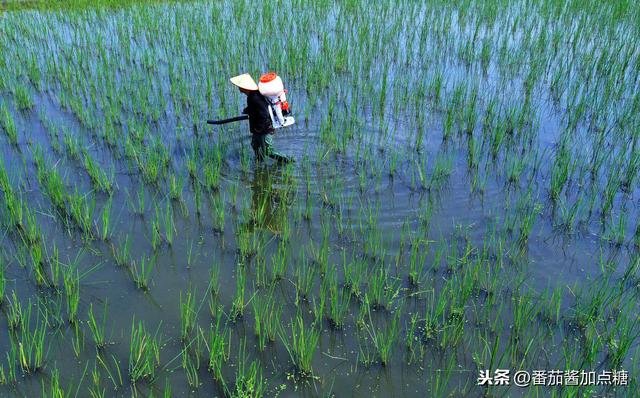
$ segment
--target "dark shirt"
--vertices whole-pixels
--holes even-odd
[[[267,99],[257,91],[252,91],[247,96],[247,106],[243,111],[243,113],[249,116],[249,120],[250,132],[253,134],[272,134],[274,130],[272,124],[268,108],[269,104]]]

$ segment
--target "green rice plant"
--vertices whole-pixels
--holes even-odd
[[[42,380],[42,395],[40,396],[45,396],[55,398],[66,398],[70,396],[70,392],[65,392],[65,391],[61,384],[60,379],[59,371],[56,367],[52,372],[49,380],[49,384],[48,391],[45,387],[45,379]]]
[[[628,354],[634,343],[640,335],[640,320],[637,315],[634,305],[627,303],[622,310],[617,316],[614,324],[612,328],[608,329],[607,344],[608,358],[611,364],[612,368],[620,368],[623,364]]]
[[[215,319],[215,323],[211,325],[208,341],[209,357],[208,368],[213,374],[213,379],[217,381],[223,381],[223,377],[222,370],[225,363],[229,360],[230,352],[230,338],[231,340],[230,330],[225,328],[221,323],[222,311],[217,311],[217,315]]]
[[[417,241],[412,241],[410,246],[409,267],[409,282],[414,286],[419,286],[422,282],[424,278],[424,267],[426,263],[426,257],[428,253],[427,248],[422,245]]]
[[[254,260],[255,270],[255,282],[256,286],[261,288],[269,285],[270,279],[267,270],[267,261],[264,257],[260,256],[256,256]]]
[[[129,236],[130,235],[126,234],[123,242],[117,246],[112,242],[111,247],[112,255],[115,261],[118,266],[124,266],[128,265],[131,261],[130,256],[130,241]]]
[[[44,269],[43,250],[42,246],[39,244],[33,244],[30,249],[30,253],[32,268],[36,276],[36,282],[37,286],[42,286],[48,283],[48,278]]]
[[[410,316],[409,324],[406,326],[405,347],[409,355],[408,364],[418,363],[420,361],[424,358],[426,352],[425,347],[422,343],[421,337],[419,333],[420,323],[419,315],[415,313]]]
[[[345,321],[348,314],[351,297],[350,291],[339,287],[335,266],[330,266],[322,282],[322,293],[328,295],[328,319],[333,328],[340,329],[344,327]]]
[[[75,265],[69,265],[63,269],[63,282],[65,293],[68,319],[71,324],[74,324],[78,321],[77,316],[80,298],[80,275]]]
[[[434,168],[429,181],[428,187],[435,190],[439,189],[448,179],[451,174],[452,170],[452,158],[447,155],[441,155],[436,158]]]
[[[367,263],[362,259],[353,259],[349,262],[347,262],[345,250],[342,254],[343,261],[344,287],[348,289],[351,295],[360,301],[363,296],[363,288],[367,275]]]
[[[159,210],[157,206],[156,208],[155,216],[151,223],[151,244],[154,251],[158,249],[162,241],[160,229],[160,221]]]
[[[141,380],[154,380],[156,369],[160,362],[160,349],[161,345],[159,333],[160,328],[158,328],[153,336],[147,331],[143,322],[139,320],[137,326],[134,318],[132,321],[129,356],[129,376],[132,383],[134,384]]]
[[[112,197],[111,195],[104,205],[102,211],[102,219],[101,238],[105,241],[109,239],[111,235],[110,228],[110,221],[112,205]]]
[[[223,232],[225,225],[225,212],[226,214],[225,205],[225,198],[221,194],[212,195],[212,211],[213,227],[214,231],[219,232]]]
[[[212,296],[219,296],[220,292],[220,266],[218,262],[214,261],[211,266],[209,274],[209,291]]]
[[[12,345],[17,343],[18,358],[22,371],[28,374],[35,373],[43,367],[45,359],[45,339],[47,328],[47,319],[42,319],[39,311],[36,315],[36,322],[33,330],[30,325],[31,321],[31,304],[30,302],[25,311],[20,330],[16,337],[16,343],[11,341]]]
[[[530,323],[532,319],[536,319],[540,311],[540,306],[533,298],[531,295],[526,293],[522,295],[515,291],[512,300],[513,324],[512,331],[512,335],[516,340],[520,340],[524,338],[525,334],[531,327]]]
[[[203,183],[205,188],[210,191],[215,191],[219,188],[220,184],[220,172],[221,164],[217,161],[208,161],[203,164],[203,174],[204,178]]]
[[[438,369],[431,373],[428,382],[429,386],[429,392],[431,396],[445,396],[449,393],[447,388],[454,371],[455,363],[455,359],[450,355],[447,360],[446,367]],[[468,394],[460,393],[463,395],[467,395]]]
[[[519,231],[518,242],[522,244],[527,242],[531,233],[534,224],[537,217],[542,211],[543,207],[541,203],[534,201],[531,195],[531,191],[527,193],[519,198],[516,204],[516,210],[518,213]]]
[[[155,255],[153,258],[149,258],[143,254],[139,261],[139,266],[137,261],[132,261],[131,265],[131,269],[133,280],[138,288],[147,291],[149,288],[149,283],[151,276],[151,274],[155,266],[156,259]]]
[[[116,389],[124,384],[120,367],[118,360],[113,355],[112,358],[114,366],[112,371],[100,351],[96,356],[96,360],[99,365],[105,370],[109,379],[112,383],[114,389]]]
[[[278,245],[278,249],[271,257],[271,279],[274,283],[279,281],[285,278],[286,274],[287,264],[288,259],[287,248],[285,244],[282,243]]]
[[[376,309],[390,309],[395,299],[399,296],[400,290],[399,282],[394,278],[389,275],[387,268],[383,265],[379,265],[376,270],[371,276],[369,281],[367,294],[371,306]]]
[[[76,188],[73,194],[68,196],[69,206],[69,212],[73,220],[77,226],[83,233],[84,238],[87,240],[93,239],[93,215],[95,207],[95,200],[90,201],[89,194],[80,194]]]
[[[390,323],[381,328],[375,326],[371,316],[371,312],[369,308],[368,311],[369,323],[365,327],[368,334],[377,353],[377,357],[382,366],[387,366],[391,357],[392,350],[398,338],[400,329],[399,322],[399,318],[402,311],[396,311]]]
[[[135,211],[138,215],[144,215],[145,211],[145,204],[146,202],[144,185],[141,184],[136,194],[137,201],[137,205]]]
[[[200,184],[198,183],[194,183],[193,185],[194,203],[196,214],[199,219],[202,214],[202,189]]]
[[[441,333],[444,327],[443,324],[445,310],[448,304],[446,296],[443,294],[436,295],[435,289],[432,289],[430,299],[427,295],[428,301],[426,308],[423,330],[423,341],[431,341],[436,340]]]
[[[542,303],[542,307],[540,311],[543,319],[547,322],[552,325],[557,325],[560,320],[560,316],[562,297],[562,292],[560,288],[555,288],[550,292],[547,290],[543,296]]]
[[[605,233],[604,238],[611,243],[617,246],[621,246],[625,242],[626,236],[626,224],[628,217],[623,211],[618,217],[618,221],[613,221],[608,224],[607,232]]]
[[[18,145],[18,132],[13,117],[7,108],[5,104],[0,104],[0,124],[8,137],[9,141],[12,145]]]
[[[106,337],[105,330],[106,326],[107,306],[107,301],[105,301],[101,321],[97,320],[94,314],[93,307],[93,303],[91,303],[88,312],[88,326],[91,331],[94,342],[98,350],[102,350],[106,345]]]
[[[554,159],[554,162],[551,173],[550,192],[551,199],[554,201],[558,199],[561,192],[568,180],[575,165],[571,160],[571,155],[567,147],[568,143],[562,141]]]
[[[33,108],[34,104],[31,94],[27,88],[22,84],[20,84],[15,87],[15,98],[18,109],[23,110],[29,110]]]
[[[240,344],[234,389],[228,392],[228,396],[235,398],[258,398],[262,397],[266,394],[267,384],[262,375],[262,370],[259,361],[255,360],[248,364],[248,358],[246,354],[246,339]]]
[[[80,156],[82,152],[80,142],[78,137],[74,135],[67,129],[63,126],[62,131],[63,143],[66,150],[66,154],[72,159],[76,160],[80,160]]]
[[[0,305],[4,304],[5,298],[6,281],[5,270],[5,266],[2,257],[0,257]]]
[[[182,195],[183,188],[184,186],[184,182],[181,176],[177,177],[173,174],[172,174],[169,181],[169,196],[172,200],[180,202],[183,200]]]
[[[621,181],[620,170],[613,168],[611,171],[608,179],[602,196],[604,196],[602,200],[602,215],[604,216],[608,215],[613,207],[613,203],[616,195],[620,187]]]
[[[175,228],[173,218],[173,209],[169,201],[167,201],[164,215],[165,239],[170,247],[173,243],[173,236]],[[156,210],[157,212],[157,207]]]
[[[14,384],[17,380],[17,369],[16,364],[18,363],[17,358],[17,350],[14,344],[11,344],[11,348],[6,352],[7,364],[7,381],[14,382]]]
[[[188,385],[194,389],[198,388],[200,384],[199,372],[200,368],[200,350],[201,340],[200,334],[196,334],[195,336],[188,345],[183,345],[182,352],[182,367],[186,376]],[[190,351],[189,347],[195,345],[194,349]]]
[[[299,376],[304,377],[309,377],[313,374],[312,365],[313,356],[317,348],[321,332],[320,328],[313,324],[307,326],[299,312],[290,323],[291,338],[286,337],[283,327],[281,328],[279,334],[282,342],[285,347],[296,370]]]
[[[280,326],[282,311],[282,306],[276,302],[271,289],[266,295],[256,294],[252,300],[252,306],[255,320],[254,331],[258,339],[258,347],[260,351],[263,351],[269,343],[273,343],[276,339],[276,335]]]
[[[307,260],[303,251],[299,264],[295,269],[295,280],[296,298],[295,302],[298,306],[302,300],[308,300],[312,291],[316,273],[315,267],[311,266]]]
[[[96,363],[91,372],[91,376],[92,384],[89,388],[89,393],[92,398],[106,398],[106,389],[102,385],[101,379],[101,375]]]
[[[8,326],[10,330],[16,331],[20,328],[24,321],[24,316],[22,307],[21,303],[17,297],[14,289],[11,296],[7,298],[7,311],[6,313]]]
[[[631,192],[637,178],[640,173],[640,150],[632,148],[629,155],[629,160],[624,170],[621,185],[625,192]]]
[[[37,222],[35,212],[31,211],[29,207],[23,201],[24,207],[24,224],[22,227],[22,231],[26,239],[30,244],[34,245],[41,241],[41,233],[40,228]]]
[[[196,308],[196,302],[194,298],[194,293],[192,293],[191,289],[188,289],[183,300],[182,290],[180,293],[180,299],[181,327],[181,338],[183,342],[187,341],[194,328],[196,324],[197,311]]]
[[[96,190],[107,193],[112,192],[113,186],[113,172],[110,178],[107,174],[97,162],[89,155],[87,151],[83,149],[83,166],[89,175],[92,183]]]
[[[560,216],[561,222],[557,225],[563,227],[566,231],[570,233],[574,231],[577,217],[582,208],[582,195],[570,206],[565,206],[563,201],[561,202],[560,211]]]
[[[245,303],[246,275],[246,270],[243,264],[238,264],[236,268],[236,291],[232,302],[231,313],[231,319],[235,319],[244,315]]]

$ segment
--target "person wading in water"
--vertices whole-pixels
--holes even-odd
[[[293,161],[291,157],[278,153],[273,146],[273,135],[275,131],[272,122],[272,117],[269,110],[270,103],[268,99],[259,92],[258,86],[250,75],[248,73],[233,77],[229,80],[247,97],[247,106],[242,112],[248,116],[249,120],[250,131],[252,135],[252,140],[251,144],[257,159],[262,162],[267,156],[279,162],[287,163]]]

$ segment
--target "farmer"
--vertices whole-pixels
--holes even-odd
[[[249,74],[246,73],[229,79],[233,84],[238,87],[240,91],[247,96],[247,106],[243,111],[249,118],[250,131],[252,135],[252,140],[251,144],[257,159],[262,162],[267,156],[279,162],[290,162],[293,158],[277,153],[273,146],[273,135],[275,131],[272,125],[272,122],[268,107],[269,105],[268,101],[258,90],[258,86]]]

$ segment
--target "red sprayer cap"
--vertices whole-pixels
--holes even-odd
[[[269,72],[267,73],[262,75],[259,80],[261,81],[259,82],[266,83],[272,81],[277,77],[277,74],[274,72]]]

